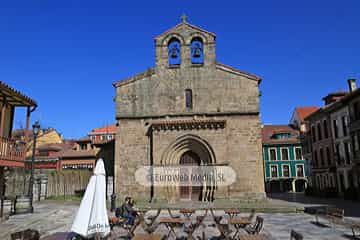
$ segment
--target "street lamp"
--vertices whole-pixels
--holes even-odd
[[[32,154],[31,167],[31,171],[29,187],[29,193],[28,193],[30,200],[30,212],[33,213],[33,191],[34,173],[34,166],[36,147],[36,140],[40,130],[40,125],[38,121],[37,121],[32,125],[33,131],[33,145]]]

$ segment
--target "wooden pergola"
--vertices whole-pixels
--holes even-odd
[[[37,105],[36,101],[23,94],[19,91],[13,88],[2,81],[0,81],[0,101],[1,105],[0,114],[0,149],[1,147],[0,156],[0,166],[12,166],[23,167],[25,158],[26,149],[25,145],[29,140],[30,116],[32,112],[36,109]],[[26,116],[26,126],[24,132],[24,143],[20,144],[11,139],[11,134],[13,122],[14,115],[14,111],[15,107],[27,107]],[[6,129],[6,115],[8,115],[8,109],[11,109],[10,122],[10,129]]]
[[[2,102],[1,114],[0,129],[0,136],[4,136],[6,134],[4,133],[5,115],[6,107],[9,106],[14,107],[12,108],[19,107],[27,107],[26,122],[26,133],[28,132],[30,125],[30,114],[36,109],[37,105],[36,101],[27,96],[23,94],[19,91],[13,88],[2,81],[0,79],[0,102]]]

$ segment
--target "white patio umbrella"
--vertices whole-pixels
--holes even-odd
[[[72,226],[71,231],[76,233],[82,236],[87,238],[94,237],[105,237],[110,233],[110,229],[107,212],[106,205],[105,188],[106,190],[105,175],[105,170],[103,160],[99,159],[96,164],[93,177],[91,177],[82,200],[78,211]]]

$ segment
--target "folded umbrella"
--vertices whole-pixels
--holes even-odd
[[[110,232],[110,228],[108,218],[106,206],[106,199],[105,192],[106,188],[105,177],[105,170],[103,160],[99,159],[96,164],[93,176],[91,177],[82,200],[78,211],[72,226],[71,231],[76,233],[86,238],[97,237],[103,237],[107,236]]]

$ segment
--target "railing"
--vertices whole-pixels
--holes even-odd
[[[0,160],[15,161],[23,161],[25,160],[26,152],[26,147],[25,143],[2,137],[0,137]]]

